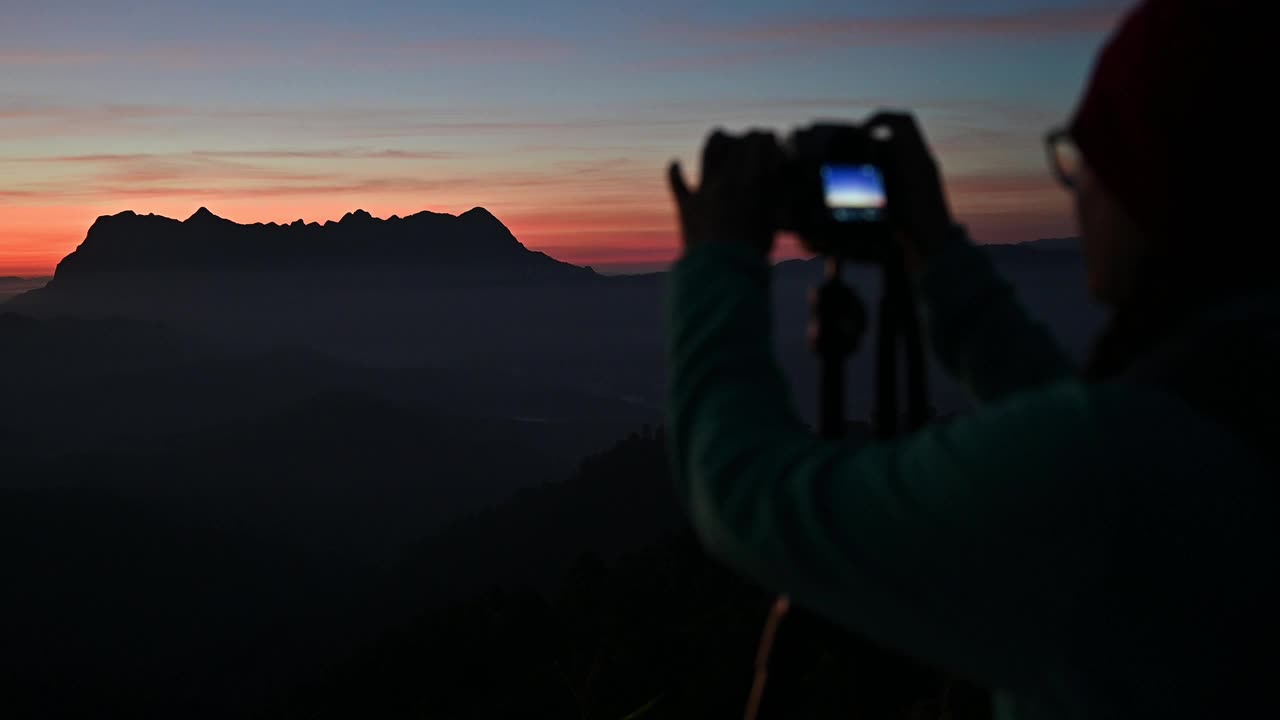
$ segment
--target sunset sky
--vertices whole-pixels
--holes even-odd
[[[662,168],[674,156],[695,167],[700,143],[711,126],[791,128],[820,117],[857,119],[881,105],[915,109],[936,148],[956,213],[980,242],[1010,242],[1072,233],[1068,201],[1047,173],[1040,139],[1046,129],[1066,119],[1087,77],[1093,54],[1128,2],[887,0],[872,2],[716,0],[438,2],[325,0],[186,2],[175,0],[0,0],[0,275],[49,275],[58,260],[77,246],[95,217],[128,209],[185,218],[201,205],[238,222],[336,219],[359,207],[379,216],[488,207],[528,246],[566,260],[615,272],[660,267],[674,256],[676,233]]]

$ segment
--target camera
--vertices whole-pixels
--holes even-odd
[[[813,252],[861,262],[881,262],[892,249],[891,211],[884,173],[888,162],[888,145],[879,128],[853,124],[821,123],[793,131],[782,146],[786,159],[780,184],[782,198],[778,212],[778,229],[795,232],[804,245]]]

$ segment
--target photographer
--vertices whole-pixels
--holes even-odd
[[[818,438],[798,418],[772,351],[768,253],[773,242],[783,151],[771,134],[712,135],[705,145],[700,186],[691,190],[677,164],[669,172],[686,250],[669,277],[669,418],[672,458],[680,494],[707,550],[756,581],[868,638],[996,688],[1001,718],[1258,717],[1277,678],[1280,524],[1276,467],[1280,434],[1280,301],[1260,190],[1275,184],[1251,182],[1255,142],[1272,142],[1234,113],[1213,128],[1212,112],[1236,105],[1260,59],[1262,17],[1252,3],[1151,0],[1130,14],[1101,54],[1084,99],[1067,130],[1050,136],[1057,172],[1075,198],[1091,290],[1113,313],[1086,367],[1078,371],[1041,326],[1030,320],[985,256],[952,221],[935,164],[911,117],[888,113],[871,121],[891,130],[888,187],[932,343],[943,365],[968,388],[981,407],[953,421],[880,444]]]

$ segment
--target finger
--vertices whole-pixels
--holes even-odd
[[[720,128],[716,128],[710,135],[704,146],[700,180],[700,185],[705,185],[709,178],[714,179],[724,173],[726,164],[731,160],[732,150],[735,144],[734,139]]]
[[[686,183],[681,166],[678,161],[673,161],[668,168],[668,177],[671,190],[676,206],[676,213],[683,241],[687,245],[692,234],[690,230],[690,221],[693,204],[693,194]]]
[[[682,168],[678,161],[674,161],[670,163],[668,170],[668,179],[672,194],[679,209],[683,212],[688,207],[690,199],[692,195],[684,178]]]

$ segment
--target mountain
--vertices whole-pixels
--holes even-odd
[[[0,396],[5,398],[5,412],[0,415],[0,454],[17,447],[30,454],[154,449],[156,439],[283,411],[314,396],[336,392],[360,393],[417,412],[458,418],[473,423],[482,434],[533,447],[568,464],[641,423],[655,421],[657,410],[569,384],[537,383],[509,371],[425,366],[393,368],[354,365],[315,351],[293,347],[238,353],[154,322],[124,318],[30,317],[0,311]]]
[[[748,691],[759,632],[772,596],[705,555],[687,526],[669,478],[664,433],[646,428],[588,458],[568,480],[525,489],[492,510],[461,518],[405,556],[388,587],[374,592],[357,616],[375,614],[392,628],[324,672],[292,689],[272,718],[416,717],[424,706],[440,717],[575,717],[676,719],[732,716]],[[934,705],[941,683],[937,675],[856,637],[828,633],[790,651],[814,661],[797,695],[807,706],[788,709],[791,717],[952,717],[956,720],[991,717],[981,691],[953,682],[946,714]]]
[[[339,222],[242,225],[199,211],[185,221],[128,212],[98,219],[79,248],[62,261],[53,280],[45,287],[14,298],[5,309],[33,316],[127,317],[166,324],[232,351],[266,351],[280,347],[305,347],[355,363],[405,367],[426,365],[493,369],[605,388],[625,376],[629,387],[616,395],[651,395],[652,387],[636,388],[637,373],[611,368],[598,351],[606,347],[653,358],[645,375],[652,379],[661,353],[636,347],[637,312],[644,317],[644,345],[655,349],[659,304],[590,290],[608,285],[606,277],[525,249],[499,220],[479,207],[457,216],[425,212],[402,218],[375,219],[365,212],[350,213]],[[565,365],[563,350],[584,344],[575,363]],[[637,293],[619,285],[621,296]]]
[[[358,391],[335,390],[303,398],[278,409],[169,434],[155,433],[148,441],[81,452],[32,452],[26,436],[0,446],[0,465],[5,468],[0,490],[75,488],[141,501],[192,527],[241,531],[318,556],[369,565],[387,562],[406,545],[419,539],[457,514],[498,502],[519,488],[559,478],[572,464],[524,444],[516,434],[463,418],[407,408]],[[96,420],[110,424],[110,413],[99,411]]]
[[[268,270],[340,269],[347,270],[378,267],[427,268],[474,266],[493,267],[520,267],[526,271],[557,270],[569,275],[587,275],[587,271],[526,249],[497,218],[480,206],[457,216],[425,211],[402,218],[377,219],[362,209],[346,214],[338,221],[286,224],[240,224],[220,217],[202,207],[184,221],[127,211],[97,218],[82,244],[57,266],[54,285],[71,284],[94,273],[151,271]]]
[[[233,324],[253,328],[262,326],[240,316],[274,308],[288,314],[300,310],[309,314],[341,311],[342,303],[359,302],[371,293],[385,304],[386,296],[491,283],[505,285],[572,284],[600,279],[595,273],[527,249],[490,212],[478,207],[457,216],[424,211],[407,217],[375,218],[360,209],[334,223],[238,224],[201,208],[184,221],[127,211],[97,218],[79,247],[60,262],[48,285],[12,298],[9,309],[36,314],[126,315],[171,321],[186,327]]]
[[[1079,237],[1067,237],[1065,238],[1052,238],[1009,244],[993,244],[983,246],[986,251],[997,263],[1020,262],[1083,262],[1082,248]]]
[[[185,221],[126,213],[99,219],[80,248],[65,259],[48,287],[17,297],[4,307],[29,315],[125,316],[176,328],[222,350],[246,354],[269,353],[283,347],[316,352],[351,366],[395,368],[428,367],[463,370],[482,386],[484,377],[508,377],[532,388],[555,387],[631,403],[658,412],[662,402],[664,273],[607,277],[528,251],[490,214],[480,208],[455,216],[427,212],[379,220],[357,210],[337,222],[241,225],[200,210]],[[1084,357],[1104,315],[1086,294],[1083,258],[1075,239],[983,247],[1019,291],[1022,301],[1056,332],[1071,353]],[[775,335],[782,364],[798,389],[796,398],[804,414],[814,413],[816,375],[805,337],[808,289],[821,281],[821,259],[780,262],[774,277]],[[850,417],[867,417],[872,353],[860,353],[849,363]],[[963,409],[968,397],[935,366],[930,376],[939,410]],[[850,267],[846,275],[869,306],[879,300],[879,274],[871,267]]]
[[[45,286],[51,278],[45,277],[36,277],[28,278],[9,276],[0,277],[0,305],[12,298],[32,290]]]
[[[125,488],[106,489],[85,484],[0,491],[0,556],[9,582],[0,587],[0,615],[12,619],[0,657],[0,707],[7,717],[418,717],[428,705],[434,717],[624,717],[653,702],[651,718],[716,717],[738,711],[750,680],[750,662],[770,596],[704,555],[690,534],[672,492],[662,431],[642,430],[585,460],[566,479],[536,484],[488,510],[462,515],[377,572],[350,561],[346,553],[299,548],[276,527],[325,520],[329,529],[307,531],[335,549],[416,506],[413,491],[376,472],[352,478],[347,456],[392,466],[405,460],[378,460],[390,444],[376,439],[386,428],[412,442],[419,423],[392,409],[368,429],[325,430],[336,418],[363,411],[360,397],[337,396],[298,406],[296,413],[175,442],[174,450],[188,459],[154,464],[147,483],[205,478],[265,497],[257,506],[265,525],[228,516],[211,483],[195,491],[142,496]],[[937,693],[937,677],[863,643],[832,636],[803,653],[819,661],[803,692],[819,718],[856,706],[866,717],[899,717]],[[373,512],[346,494],[368,481],[367,496],[406,506]],[[282,427],[294,437],[264,464],[256,451]],[[272,483],[281,469],[301,461],[307,484]],[[96,456],[78,461],[86,473],[111,473],[112,460]],[[958,686],[950,708],[958,720],[990,715],[964,709]],[[435,439],[437,449],[459,442],[456,436]],[[428,440],[420,455],[438,459]]]
[[[367,575],[338,558],[308,555],[231,528],[201,526],[151,501],[83,487],[0,490],[0,557],[7,580],[0,585],[0,622],[5,638],[0,654],[0,714],[7,718],[128,717],[230,717],[266,697],[287,675],[302,672],[331,637],[313,635],[314,627],[331,627],[334,610]]]
[[[1052,238],[1048,238],[1020,243],[1014,246],[1021,246],[1044,251],[1057,252],[1081,252],[1081,238],[1077,236],[1068,236],[1070,237]]]

